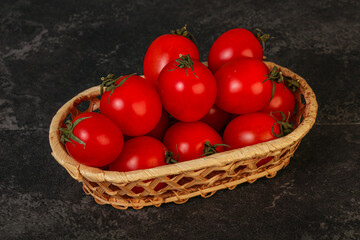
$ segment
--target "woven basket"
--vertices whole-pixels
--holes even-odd
[[[218,190],[227,188],[232,190],[239,184],[246,182],[252,183],[259,178],[264,177],[271,178],[275,176],[277,172],[289,164],[290,159],[299,145],[302,139],[308,132],[315,122],[318,106],[314,92],[302,77],[285,68],[271,62],[264,62],[270,69],[275,66],[279,67],[285,76],[298,80],[300,87],[295,94],[296,101],[295,130],[291,133],[281,138],[251,146],[220,153],[194,160],[148,169],[129,172],[114,172],[86,166],[79,163],[69,156],[60,140],[60,134],[58,128],[64,126],[64,120],[69,114],[74,117],[81,113],[77,107],[81,102],[89,101],[89,108],[85,111],[93,111],[99,107],[99,98],[100,90],[99,86],[93,87],[82,92],[73,98],[60,108],[53,118],[50,126],[49,137],[53,157],[67,170],[72,177],[83,184],[83,189],[86,194],[91,194],[98,204],[110,204],[117,209],[126,209],[130,207],[137,209],[153,205],[157,207],[164,203],[172,202],[179,203],[184,203],[190,198],[200,195],[205,198],[212,196]],[[272,159],[264,165],[257,167],[257,162],[271,155]],[[132,191],[134,186],[141,187],[145,190],[139,194]],[[155,190],[156,185],[161,182],[166,185],[159,190]]]

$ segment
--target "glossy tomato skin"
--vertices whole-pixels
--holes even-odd
[[[178,122],[169,128],[165,134],[163,141],[166,147],[176,156],[178,150],[179,157],[177,160],[180,162],[186,161],[198,158],[204,153],[204,145],[206,141],[210,141],[211,145],[218,144],[222,144],[223,142],[220,135],[213,129],[208,125],[200,121],[187,123],[188,122]],[[224,147],[219,145],[216,149],[218,153],[224,151]]]
[[[155,138],[161,141],[165,133],[169,126],[169,117],[167,112],[163,109],[161,117],[158,123],[153,130],[146,135],[149,136],[150,136]]]
[[[215,74],[216,81],[218,87],[217,91],[216,105],[224,111],[235,114],[245,114],[259,111],[270,102],[272,91],[272,84],[270,81],[266,81],[269,70],[263,62],[253,58],[238,58],[222,66]]]
[[[92,112],[87,112],[81,114],[74,118],[73,122],[80,118],[89,117],[79,122],[73,129],[73,134],[85,143],[85,146],[73,140],[72,143],[66,142],[65,146],[70,156],[79,162],[85,165],[95,167],[103,167],[114,161],[120,153],[123,147],[123,136],[121,131],[115,123],[106,117],[98,113]]]
[[[216,94],[217,90],[215,78],[205,65],[198,61],[194,61],[193,67],[194,72],[189,68],[176,68],[176,62],[173,61],[164,67],[159,77],[158,90],[160,96],[164,107],[167,112],[175,118],[181,121],[188,122],[198,121],[199,120],[206,115],[214,103],[216,98]]]
[[[151,168],[160,166],[165,165],[165,153],[167,149],[163,143],[156,139],[152,137],[148,136],[142,136],[138,137],[135,137],[125,142],[123,150],[116,160],[109,165],[109,171],[117,171],[124,172]]]
[[[224,143],[228,145],[233,149],[244,147],[271,140],[276,138],[272,132],[272,128],[275,123],[274,130],[275,134],[280,134],[279,124],[276,124],[276,121],[268,114],[258,112],[260,113],[253,113],[249,114],[241,115],[232,120],[226,127],[223,135],[223,139]]]
[[[167,150],[164,144],[158,140],[152,137],[148,136],[142,136],[138,137],[135,137],[125,142],[123,150],[119,156],[114,162],[109,165],[109,171],[115,171],[126,172],[136,170],[147,169],[151,168],[165,165],[165,153]],[[157,191],[165,187],[167,185],[164,183],[159,183],[153,188]],[[145,190],[141,187],[136,186],[131,189],[135,193],[139,193]],[[152,180],[146,180],[143,182],[147,182]]]
[[[111,93],[111,91],[104,92],[100,101],[100,109],[101,113],[108,117],[116,123],[125,135],[132,136],[137,136],[144,135],[151,131],[157,124],[160,119],[162,112],[162,106],[160,98],[155,88],[151,84],[141,77],[134,75],[126,80],[122,85],[118,87]],[[125,76],[117,80],[117,84],[125,77]]]
[[[210,126],[215,130],[218,132],[222,130],[224,128],[228,121],[230,117],[230,114],[222,110],[218,107],[215,105],[213,105],[211,109],[209,111],[201,120],[203,122],[204,122]]]
[[[225,63],[238,58],[242,57],[246,57],[255,58],[261,61],[263,60],[263,50],[261,44],[253,34],[253,33],[245,29],[240,28],[236,28],[228,31],[222,34],[213,44],[209,52],[208,59],[209,69],[214,73]]]
[[[155,39],[151,44],[146,52],[143,65],[143,69],[145,78],[149,81],[156,87],[158,82],[158,78],[160,73],[165,66],[171,61],[175,59],[179,58],[179,54],[185,55],[190,54],[191,58],[195,60],[199,60],[199,52],[195,44],[190,40],[183,36],[171,34],[165,34]]]
[[[275,84],[275,91],[274,95],[269,104],[264,107],[261,111],[267,113],[273,112],[274,117],[279,120],[282,120],[282,116],[279,112],[279,111],[284,113],[286,117],[290,116],[293,114],[295,106],[295,99],[293,94],[287,87],[280,83],[281,84]]]

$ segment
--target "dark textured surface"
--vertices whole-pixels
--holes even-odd
[[[203,239],[360,239],[360,151],[360,97],[360,43],[358,37],[360,33],[360,1],[242,1],[151,1],[44,1],[0,1],[0,182],[0,239],[168,239],[172,238]],[[207,54],[213,41],[223,32],[235,27],[252,28],[259,26],[276,37],[268,44],[265,54],[268,59],[291,69],[305,78],[315,91],[319,104],[319,113],[316,125],[304,139],[288,167],[280,172],[274,179],[261,179],[252,184],[242,184],[232,191],[224,190],[207,199],[196,197],[181,205],[166,204],[158,208],[152,207],[136,210],[119,211],[109,206],[100,206],[82,192],[81,186],[52,158],[48,140],[48,127],[52,117],[65,102],[77,93],[99,83],[99,78],[109,72],[123,74],[135,72],[142,73],[142,61],[147,48],[153,39],[171,29],[181,27],[186,22],[198,40],[202,60],[206,60]]]

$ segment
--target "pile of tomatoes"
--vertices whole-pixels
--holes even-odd
[[[150,168],[194,159],[220,152],[256,144],[274,139],[290,132],[292,125],[287,121],[294,112],[295,102],[292,90],[297,82],[283,76],[278,68],[269,69],[263,62],[263,47],[259,40],[266,38],[259,30],[254,34],[246,29],[236,28],[223,33],[213,44],[208,55],[208,67],[199,60],[199,52],[191,34],[184,28],[162,35],[152,42],[145,55],[143,68],[144,78],[135,74],[117,77],[111,74],[102,78],[100,108],[100,112],[87,112],[66,123],[67,128],[60,128],[62,141],[71,157],[84,165],[122,172]]]

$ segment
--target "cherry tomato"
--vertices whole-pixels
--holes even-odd
[[[178,154],[177,160],[180,162],[195,159],[201,157],[204,153],[205,148],[205,144],[207,141],[215,148],[210,149],[207,145],[207,151],[206,155],[210,155],[212,153],[225,151],[223,146],[217,146],[217,144],[223,144],[221,137],[217,132],[208,125],[200,121],[187,123],[185,122],[178,122],[169,128],[165,134],[163,141],[165,145],[175,156]]]
[[[117,159],[109,165],[109,171],[117,171],[124,172],[136,170],[147,169],[156,167],[161,166],[166,164],[165,159],[165,154],[167,149],[163,143],[156,139],[152,137],[148,136],[142,136],[138,137],[135,137],[125,142],[123,150]],[[142,192],[144,189],[136,186],[131,189],[136,193]],[[159,183],[155,188],[155,190],[159,190],[167,185],[164,183]],[[147,180],[146,182],[152,180]]]
[[[282,84],[277,84],[276,82],[275,86],[275,90],[274,95],[271,100],[269,104],[264,107],[261,111],[267,113],[273,112],[274,117],[279,120],[281,120],[282,116],[280,112],[284,112],[285,116],[290,116],[293,114],[295,106],[295,100],[294,96],[290,90],[285,86]]]
[[[234,59],[241,57],[248,57],[255,58],[261,61],[263,60],[263,50],[261,45],[257,38],[253,34],[253,33],[245,29],[240,28],[236,28],[228,31],[222,34],[213,44],[209,52],[208,59],[209,69],[214,73],[225,63]]]
[[[169,120],[168,113],[164,110],[163,109],[161,117],[158,123],[152,131],[147,134],[147,136],[150,136],[155,138],[161,141],[165,133],[169,126]]]
[[[101,113],[113,120],[119,127],[125,135],[132,136],[137,136],[144,135],[151,131],[156,126],[160,119],[162,111],[162,106],[160,98],[154,87],[148,81],[138,76],[134,75],[125,80],[125,76],[119,78],[116,82],[118,86],[124,79],[124,82],[113,90],[110,87],[109,91],[104,92],[101,98],[100,105],[100,109]]]
[[[230,114],[222,110],[215,105],[213,105],[213,106],[209,111],[201,120],[201,121],[206,123],[218,132],[222,130],[228,121],[230,117]]]
[[[214,103],[216,98],[216,82],[212,74],[205,65],[198,61],[193,61],[187,56],[182,56],[177,61],[173,61],[164,67],[159,77],[158,90],[160,96],[164,107],[167,112],[175,118],[181,121],[188,122],[197,121],[206,115]]]
[[[224,143],[228,145],[233,149],[244,147],[271,140],[276,138],[273,134],[272,129],[274,125],[274,134],[280,134],[280,127],[273,118],[269,115],[265,113],[252,113],[250,114],[240,115],[229,123],[225,129],[224,133],[223,138]]]
[[[72,124],[68,123],[70,129],[59,129],[63,132],[62,136],[62,140],[65,144],[65,146],[70,156],[79,162],[88,166],[97,167],[102,167],[114,161],[120,153],[123,147],[123,136],[121,131],[115,123],[103,115],[95,112],[88,112],[78,115],[72,122]]]
[[[224,111],[235,114],[244,114],[259,111],[270,102],[272,91],[272,84],[270,81],[266,81],[269,70],[264,63],[254,58],[239,58],[224,65],[214,74],[217,82],[218,90],[216,101],[216,105]]]
[[[152,137],[148,136],[142,136],[138,137],[135,137],[125,142],[123,150],[116,160],[109,165],[109,171],[119,171],[124,172],[136,170],[147,169],[160,166],[165,165],[165,153],[167,149],[163,143],[156,139]]]
[[[194,43],[186,37],[178,35],[172,34],[165,34],[155,39],[151,44],[146,52],[143,65],[143,69],[145,78],[156,86],[157,86],[158,80],[159,75],[163,68],[170,62],[179,57],[179,54],[185,55],[189,54],[195,60],[199,60],[199,53],[198,49]]]

